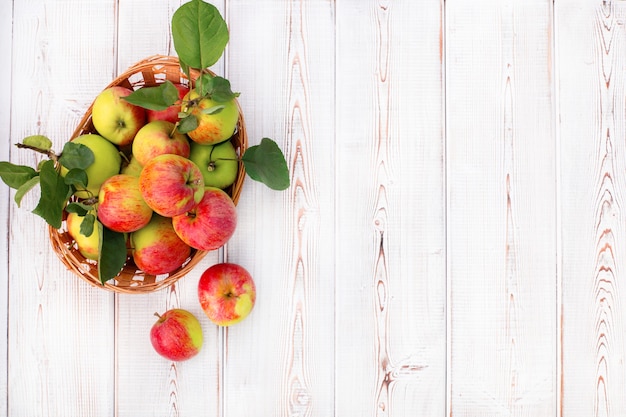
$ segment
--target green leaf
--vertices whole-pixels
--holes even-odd
[[[32,135],[34,136],[29,136],[23,139],[22,143],[25,145],[40,149],[45,151],[49,151],[52,147],[52,141],[45,136],[41,135]]]
[[[201,113],[211,115],[220,113],[225,107],[224,105],[218,105],[208,108],[202,110]]]
[[[230,82],[225,78],[205,73],[198,78],[197,83],[198,95],[203,96],[207,95],[214,101],[220,103],[226,103],[239,96],[239,93],[235,93],[232,91]]]
[[[82,190],[86,189],[88,182],[88,177],[86,173],[83,169],[73,168],[68,171],[65,176],[64,180],[67,185],[72,185],[76,188]]]
[[[65,211],[68,213],[75,213],[81,216],[85,216],[89,211],[93,210],[93,206],[88,204],[86,204],[79,202],[71,202],[65,207]]]
[[[92,215],[94,214],[89,213],[84,216],[80,226],[80,233],[85,236],[88,237],[92,235],[96,221],[96,216]]]
[[[86,170],[94,161],[95,157],[91,149],[83,144],[75,143],[70,141],[65,143],[59,162],[66,168],[69,170],[76,169]]]
[[[187,67],[199,69],[205,69],[216,63],[220,58],[229,40],[228,28],[218,9],[214,6],[201,0],[192,0],[178,7],[172,18],[172,34],[175,48],[180,60]]]
[[[273,190],[283,190],[289,187],[290,183],[288,168],[284,155],[276,143],[272,140],[268,138],[263,138],[260,144],[249,147],[241,158],[247,173],[252,179],[263,183]]]
[[[143,87],[123,98],[127,101],[134,105],[142,107],[147,109],[160,111],[166,109],[177,102],[179,98],[179,92],[172,82],[167,80],[155,87]]]
[[[179,132],[185,134],[197,128],[198,126],[198,121],[195,115],[188,115],[187,116],[181,119],[180,120],[177,129]]]
[[[126,241],[123,233],[113,231],[103,226],[98,221],[96,225],[100,230],[100,240],[98,267],[98,272],[100,280],[102,284],[116,277],[122,269],[126,261],[127,257]]]
[[[35,176],[30,179],[23,184],[18,188],[16,193],[14,197],[14,200],[19,208],[21,204],[21,201],[26,194],[40,182],[40,176]]]
[[[71,189],[64,181],[64,180],[56,170],[52,160],[48,160],[42,165],[39,177],[40,177],[41,196],[38,204],[32,212],[38,215],[44,219],[51,226],[58,229],[62,226],[63,209],[71,193]]]
[[[21,186],[32,178],[38,175],[36,171],[31,167],[23,165],[16,165],[9,162],[3,161],[0,164],[0,176],[3,182],[13,189],[19,189]]]

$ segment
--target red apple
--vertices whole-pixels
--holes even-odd
[[[150,340],[153,347],[158,354],[167,359],[174,361],[181,361],[189,359],[198,354],[203,344],[203,338],[201,325],[195,316],[191,313],[182,309],[172,309],[167,311],[162,315],[155,314],[158,318],[157,322],[152,326],[150,333]]]
[[[133,90],[120,86],[114,86],[106,89],[97,96],[92,107],[92,121],[97,132],[102,136],[117,145],[122,146],[130,144],[138,130],[145,124],[146,118],[146,113],[144,108],[133,105],[122,98],[131,94]]]
[[[118,174],[106,180],[101,186],[98,198],[97,216],[101,223],[105,226],[114,231],[125,233],[136,231],[148,224],[154,211],[145,203],[139,188],[139,179],[131,175],[123,174]]]
[[[169,154],[163,154],[150,159],[143,168],[139,177],[139,185],[143,198],[152,209],[159,214],[166,217],[173,217],[188,212],[201,200],[204,193],[204,183],[202,173],[195,163],[188,159],[179,155]]]
[[[240,265],[229,263],[220,263],[210,267],[202,274],[198,284],[198,295],[201,307],[209,319],[214,323],[221,326],[229,326],[237,323],[247,317],[255,305],[256,295],[256,288],[253,279],[248,271]]]
[[[140,165],[145,165],[150,159],[163,154],[175,154],[188,158],[190,154],[190,145],[186,135],[177,131],[174,124],[168,121],[153,121],[143,126],[137,133],[132,143],[132,154]]]
[[[213,187],[206,187],[202,200],[188,212],[172,217],[173,228],[183,241],[193,248],[206,251],[214,250],[224,245],[234,233],[237,222],[237,214],[235,205],[229,195],[221,189]]]
[[[179,98],[181,101],[171,106],[164,110],[147,110],[147,121],[149,122],[157,120],[163,120],[168,121],[172,123],[176,123],[179,119],[178,115],[181,110],[181,106],[182,100],[189,91],[188,87],[181,84],[173,84],[177,89],[179,93]]]
[[[130,239],[132,251],[132,256],[135,263],[141,270],[148,274],[157,275],[170,273],[180,267],[188,258],[192,249],[180,239],[173,229],[171,218],[163,217],[157,214],[153,214],[152,218],[148,224],[140,229],[130,234]]]

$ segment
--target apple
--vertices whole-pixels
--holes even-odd
[[[198,127],[187,133],[190,138],[197,143],[206,144],[214,144],[222,142],[230,138],[234,133],[239,116],[239,110],[235,98],[229,101],[224,103],[217,102],[209,98],[203,98],[196,102],[199,98],[197,91],[193,88],[185,97],[181,108],[182,112],[187,112],[194,116],[198,119]],[[220,111],[210,114],[203,113],[203,110],[217,107],[218,106],[224,106]]]
[[[195,316],[188,311],[181,309],[170,309],[161,315],[154,313],[159,318],[153,325],[150,331],[150,340],[153,347],[156,352],[163,357],[169,360],[178,361],[188,360],[198,354],[203,344],[203,337],[201,325]]]
[[[125,174],[118,174],[105,181],[101,187],[98,200],[97,217],[103,225],[114,231],[125,233],[133,232],[147,225],[151,219],[153,211],[146,203],[143,198],[139,188],[139,178]]]
[[[129,175],[134,176],[138,178],[140,174],[143,167],[137,160],[133,155],[132,156],[131,154],[130,159],[127,163],[123,164],[120,173]]]
[[[101,92],[96,98],[93,104],[92,111],[92,121],[95,128],[99,134],[116,145],[121,146],[130,144],[138,131],[145,124],[146,118],[146,113],[144,108],[134,105],[123,99],[133,92],[131,89],[120,86],[112,86]]]
[[[164,154],[174,154],[182,156],[186,158],[190,155],[190,145],[186,135],[179,132],[175,129],[175,124],[168,121],[164,121],[160,120],[147,123],[137,133],[132,143],[132,154],[140,165],[145,165],[148,161],[156,156]]]
[[[205,186],[210,186],[224,189],[233,184],[237,178],[238,168],[238,155],[233,145],[229,140],[215,145],[203,145],[192,141],[190,145],[190,153],[189,158],[198,165],[203,175]]]
[[[163,120],[168,121],[172,123],[176,123],[179,119],[178,115],[181,110],[181,102],[173,105],[164,110],[146,110],[147,117],[147,121],[149,122],[157,120]],[[187,86],[180,84],[173,84],[177,89],[179,93],[179,99],[182,100],[189,91],[189,89]]]
[[[94,155],[94,162],[85,170],[88,180],[86,189],[76,191],[74,196],[84,199],[97,196],[103,182],[110,177],[119,173],[121,165],[121,156],[117,147],[101,136],[96,134],[85,134],[75,138],[73,142],[87,146],[91,150]],[[60,175],[65,176],[68,171],[66,167],[61,167]]]
[[[132,251],[132,256],[135,263],[141,270],[148,274],[157,275],[170,273],[180,267],[189,258],[192,249],[180,239],[173,228],[171,218],[163,217],[155,213],[149,223],[140,229],[130,234],[130,240]]]
[[[173,217],[172,222],[174,229],[181,239],[191,247],[200,250],[209,251],[217,249],[224,245],[234,233],[237,222],[237,216],[236,207],[230,196],[223,190],[213,187],[206,187],[202,200],[188,212]]]
[[[179,155],[169,154],[163,154],[150,159],[142,169],[139,179],[139,186],[141,194],[148,205],[159,214],[166,217],[172,217],[185,213],[193,208],[202,198],[205,191],[202,174],[196,164],[190,160]]]
[[[73,212],[68,214],[66,221],[67,230],[69,234],[75,241],[79,251],[85,258],[97,261],[99,258],[99,238],[100,234],[96,220],[91,236],[85,236],[80,231],[80,227],[85,217]]]
[[[198,283],[198,295],[200,304],[204,312],[211,321],[220,326],[228,326],[238,323],[248,316],[255,304],[256,296],[256,289],[254,281],[249,272],[241,266],[233,263],[220,263],[210,267],[203,272]]]

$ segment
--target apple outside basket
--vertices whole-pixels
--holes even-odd
[[[83,280],[96,287],[118,293],[149,293],[169,286],[187,274],[200,262],[208,252],[192,249],[190,256],[181,267],[171,273],[157,276],[147,274],[139,269],[134,263],[130,254],[123,268],[117,277],[103,284],[99,281],[97,262],[85,258],[79,251],[73,239],[69,234],[64,220],[60,230],[48,225],[52,248],[66,267]],[[114,86],[122,86],[133,89],[137,89],[144,86],[155,86],[167,80],[176,83],[189,85],[189,80],[181,70],[177,57],[156,55],[145,59],[132,66],[108,85],[105,89]],[[248,146],[246,130],[241,109],[238,102],[239,112],[239,118],[236,130],[231,140],[237,152],[241,156]],[[70,139],[70,141],[81,135],[96,132],[91,120],[92,104],[86,112]],[[226,190],[236,205],[239,199],[245,177],[243,162],[239,161],[238,173],[235,183]]]

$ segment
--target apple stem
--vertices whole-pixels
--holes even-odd
[[[157,312],[155,312],[154,315],[155,316],[159,318],[160,319],[161,319],[161,315]]]
[[[49,150],[42,149],[37,147],[21,143],[17,143],[14,145],[18,148],[23,149],[27,149],[32,150],[45,155],[50,159],[56,162],[60,156],[61,155],[56,155],[53,151]]]
[[[170,139],[174,137],[175,134],[179,124],[179,122],[176,122],[174,125],[174,126],[169,135],[169,137]]]

